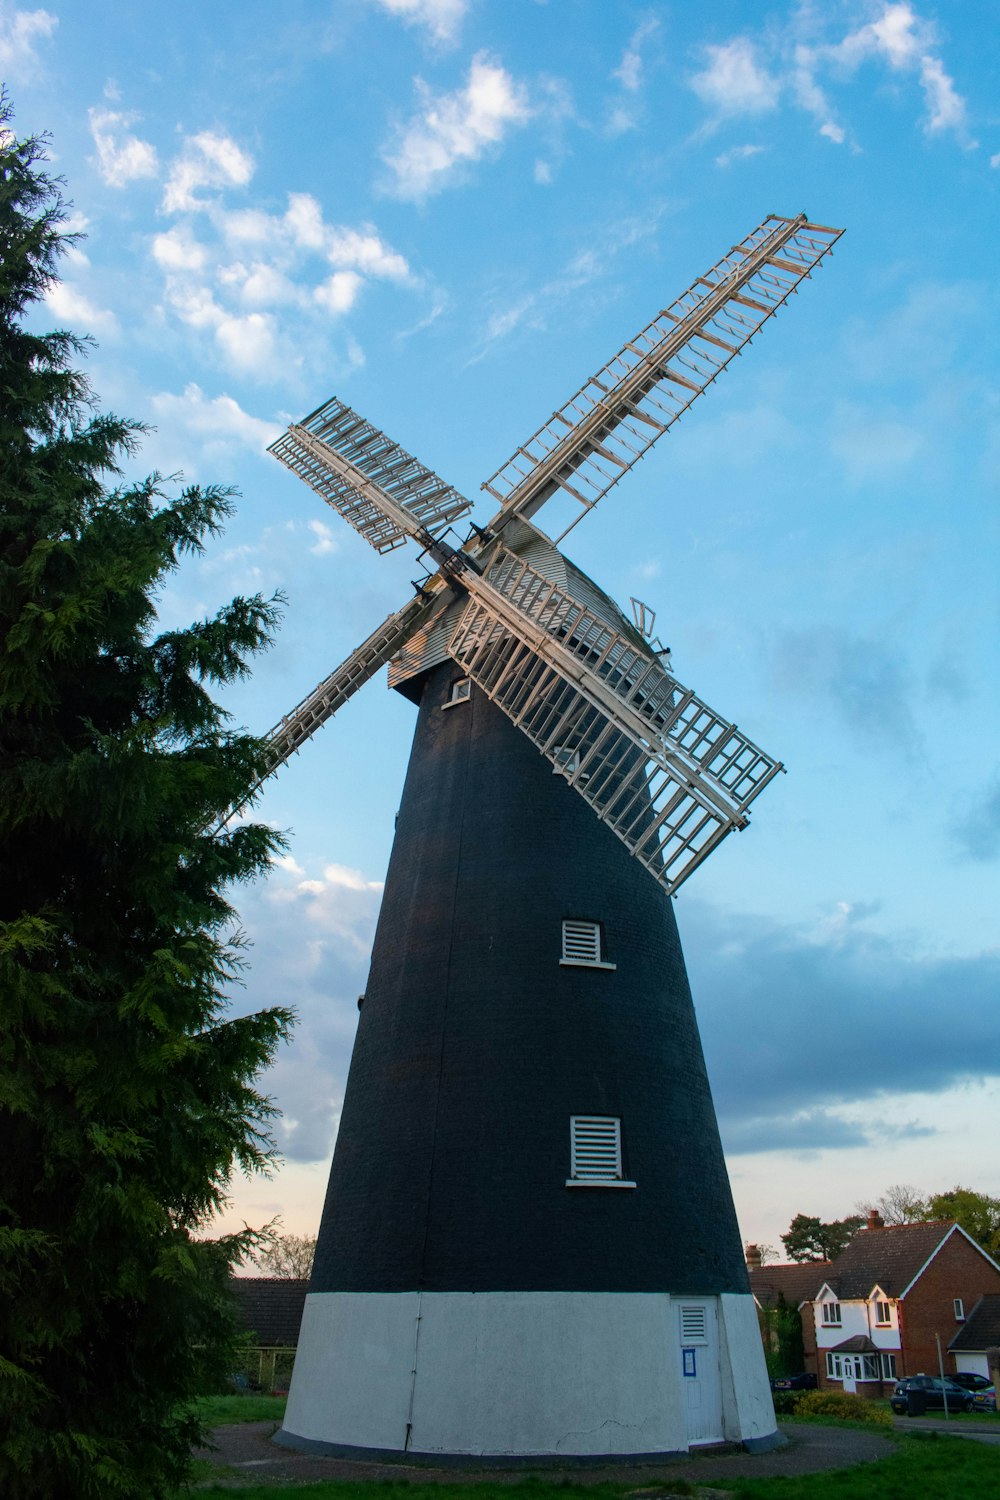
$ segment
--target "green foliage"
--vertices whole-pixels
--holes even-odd
[[[954,1219],[988,1253],[995,1258],[1000,1257],[1000,1200],[961,1186],[957,1186],[950,1190],[930,1197],[927,1217],[934,1219]]]
[[[815,1390],[800,1393],[794,1408],[797,1417],[813,1417],[826,1416],[892,1427],[892,1415],[889,1408],[848,1392],[829,1390]]]
[[[272,1231],[254,1257],[255,1264],[264,1275],[270,1277],[308,1280],[311,1276],[317,1241],[317,1237],[287,1235]]]
[[[842,1220],[824,1223],[815,1217],[799,1214],[792,1219],[788,1233],[781,1236],[788,1257],[793,1261],[802,1262],[822,1261],[835,1259],[864,1224],[864,1219],[857,1215],[849,1216]]]
[[[261,742],[230,731],[208,688],[242,676],[275,627],[276,601],[240,599],[189,629],[155,634],[155,592],[180,561],[216,534],[231,505],[226,491],[192,488],[171,499],[158,479],[110,488],[139,434],[135,424],[96,412],[84,377],[70,367],[82,344],[68,333],[30,333],[22,321],[50,284],[64,239],[60,190],[43,172],[44,142],[13,138],[5,100],[0,115],[0,721],[0,1357],[0,1492],[6,1499],[162,1496],[184,1477],[198,1424],[189,1399],[224,1375],[233,1323],[229,1270],[259,1242],[251,1232],[212,1241],[203,1236],[235,1170],[263,1171],[271,1160],[270,1105],[253,1084],[291,1023],[285,1009],[229,1019],[224,994],[243,962],[225,889],[264,871],[279,840],[260,825],[217,832],[220,815],[251,786],[264,763]]]

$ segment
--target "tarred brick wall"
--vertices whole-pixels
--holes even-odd
[[[986,1293],[1000,1294],[1000,1274],[979,1251],[958,1233],[953,1233],[899,1306],[902,1356],[898,1361],[900,1375],[923,1373],[937,1374],[939,1367],[935,1333],[940,1334],[946,1375],[954,1372],[956,1365],[946,1347],[961,1326],[954,1318],[953,1298],[962,1298],[966,1317],[970,1314],[980,1296]]]

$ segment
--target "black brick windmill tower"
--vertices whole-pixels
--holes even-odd
[[[275,769],[381,667],[419,710],[281,1440],[331,1451],[532,1457],[664,1454],[723,1438],[766,1447],[777,1438],[761,1344],[670,896],[728,833],[747,824],[747,808],[781,766],[672,676],[640,606],[634,623],[537,528],[539,509],[554,496],[572,503],[574,525],[696,400],[828,253],[840,234],[801,217],[769,217],[624,346],[483,486],[500,507],[462,543],[449,531],[472,507],[451,487],[337,399],[288,429],[271,450],[381,552],[414,540],[431,567],[415,594],[273,731]]]

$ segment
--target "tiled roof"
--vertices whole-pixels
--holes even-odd
[[[804,1263],[770,1264],[749,1270],[751,1289],[758,1302],[763,1306],[776,1305],[779,1294],[783,1294],[787,1305],[797,1307],[804,1301],[814,1299],[826,1276],[829,1266],[829,1262],[808,1262]]]
[[[981,1351],[994,1346],[1000,1347],[1000,1294],[985,1294],[969,1314],[965,1323],[950,1343],[949,1348],[953,1350]]]
[[[834,1346],[830,1352],[851,1353],[878,1353],[878,1347],[869,1336],[860,1334],[853,1336]]]
[[[252,1333],[258,1347],[296,1347],[305,1299],[309,1284],[307,1280],[284,1278],[260,1278],[234,1277],[231,1282],[239,1307],[241,1321]]]
[[[876,1284],[891,1298],[901,1295],[955,1226],[953,1221],[934,1221],[860,1230],[830,1266],[824,1278],[841,1299],[867,1298]]]

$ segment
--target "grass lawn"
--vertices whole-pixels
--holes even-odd
[[[194,1403],[195,1410],[200,1419],[209,1427],[247,1422],[270,1420],[280,1423],[284,1416],[287,1397],[283,1396],[232,1393],[234,1394],[204,1397]]]
[[[901,1436],[896,1452],[884,1460],[827,1473],[788,1478],[768,1478],[721,1482],[712,1480],[710,1462],[706,1459],[704,1487],[729,1490],[735,1500],[966,1500],[1000,1494],[1000,1449],[969,1440],[923,1433]],[[201,1485],[198,1494],[225,1494],[229,1500],[278,1500],[298,1493],[312,1500],[489,1500],[494,1494],[506,1500],[620,1500],[638,1488],[666,1496],[674,1494],[698,1495],[697,1487],[685,1481],[671,1481],[667,1465],[660,1480],[629,1484],[588,1486],[547,1481],[544,1475],[533,1475],[504,1482],[474,1484],[458,1481],[445,1486],[397,1481],[361,1482],[324,1481],[299,1484]]]

